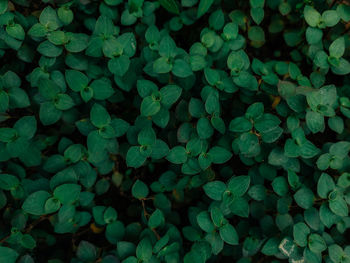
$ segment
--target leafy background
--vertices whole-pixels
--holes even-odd
[[[60,262],[147,263],[165,262],[170,263],[239,262],[350,263],[349,229],[350,179],[350,112],[349,53],[350,5],[348,1],[330,0],[258,0],[242,1],[220,0],[163,0],[155,1],[133,0],[90,0],[54,1],[0,0],[0,263]]]

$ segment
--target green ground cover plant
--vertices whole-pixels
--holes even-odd
[[[220,262],[255,263],[350,263],[350,77],[350,2],[339,0],[37,0],[0,0],[0,263],[64,262],[135,263],[191,263]]]

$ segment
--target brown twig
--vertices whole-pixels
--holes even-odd
[[[331,9],[337,1],[338,0],[332,0],[331,4],[329,5],[329,9]]]
[[[141,199],[141,202],[143,210],[144,215],[147,220],[150,216],[150,215],[146,210],[145,202],[144,201],[146,200],[153,199],[155,198],[143,198],[145,199]],[[152,231],[155,235],[158,241],[161,238],[159,234],[158,233],[155,228],[151,228]]]
[[[147,218],[150,216],[148,212],[147,213],[144,201],[146,200],[142,199],[141,198],[141,202],[143,210],[144,216]]]
[[[25,233],[29,233],[33,228],[41,222],[49,218],[49,215],[45,215],[40,217],[35,221],[29,225],[27,227],[23,232]],[[5,237],[0,240],[0,243],[2,243],[6,242],[7,239],[11,237],[11,234],[9,234],[9,235]]]

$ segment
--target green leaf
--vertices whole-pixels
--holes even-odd
[[[333,263],[340,263],[344,261],[341,259],[345,258],[345,254],[343,250],[339,245],[335,244],[328,246],[328,248],[329,258],[331,259]]]
[[[329,52],[330,56],[337,58],[338,58],[342,57],[345,51],[345,42],[344,37],[340,37],[333,41],[329,47]]]
[[[146,262],[150,260],[152,256],[152,246],[150,240],[147,238],[145,238],[140,241],[141,242],[137,245],[136,250],[136,255],[139,260],[144,261]]]
[[[248,202],[245,198],[241,197],[234,197],[232,202],[231,202],[229,206],[230,210],[234,215],[239,215],[237,216],[248,218],[250,212],[250,208]]]
[[[343,4],[339,4],[336,9],[337,12],[340,17],[340,18],[346,22],[350,21],[350,7],[347,5]]]
[[[105,235],[108,241],[112,244],[116,244],[122,240],[125,234],[125,229],[124,224],[120,221],[113,221],[113,222],[107,224]]]
[[[168,11],[175,14],[179,14],[180,13],[178,3],[174,0],[158,0],[161,6],[165,8]]]
[[[110,125],[106,125],[108,126],[105,126],[98,131],[100,136],[105,139],[110,139],[115,138],[115,132],[112,126]]]
[[[311,207],[312,207],[314,200],[314,196],[312,191],[308,188],[301,188],[294,194],[294,198],[296,202],[301,208],[308,209]]]
[[[346,141],[340,141],[335,143],[330,146],[329,151],[330,154],[340,158],[342,159],[346,157],[350,150],[350,142]]]
[[[92,244],[84,240],[79,243],[76,254],[79,259],[85,261],[95,261],[96,257],[97,259],[98,253],[96,247]]]
[[[53,213],[57,211],[58,211],[61,206],[61,202],[57,199],[53,197],[52,197],[48,199],[45,203],[44,209],[47,214]]]
[[[8,174],[0,174],[0,189],[9,190],[13,190],[20,185],[20,182],[16,176]]]
[[[274,179],[272,183],[272,187],[275,193],[276,193],[281,196],[285,196],[288,192],[288,184],[286,178],[282,176],[281,176],[274,178]]]
[[[337,185],[345,189],[349,187],[350,185],[350,173],[344,172],[346,173],[342,173],[340,177],[338,178]]]
[[[63,23],[63,24],[67,25],[71,23],[73,20],[74,15],[72,10],[70,10],[68,6],[61,6],[57,11],[58,17]]]
[[[317,44],[318,42],[322,41],[323,33],[324,32],[320,29],[311,27],[308,27],[306,31],[306,38],[308,43],[311,44]]]
[[[278,126],[281,122],[275,115],[269,114],[265,114],[260,118],[255,121],[254,126],[259,132],[266,133],[270,132]]]
[[[207,211],[203,211],[199,213],[198,213],[197,217],[196,215],[197,222],[200,228],[206,232],[208,233],[213,231],[215,228],[215,227],[211,220],[209,213]]]
[[[201,70],[206,67],[207,63],[204,57],[198,55],[194,55],[190,57],[190,63],[192,71],[197,71]]]
[[[261,251],[264,255],[271,256],[276,254],[279,253],[279,249],[278,248],[280,241],[278,238],[272,237],[274,238],[269,238],[265,244],[264,245]]]
[[[235,23],[228,23],[224,26],[223,31],[223,35],[225,38],[230,40],[231,39],[235,39],[237,37],[238,33],[238,25]]]
[[[203,186],[204,191],[211,199],[219,201],[222,200],[222,195],[226,189],[226,184],[220,181],[212,181],[214,182],[209,182]]]
[[[168,146],[164,141],[157,139],[153,145],[152,144],[152,149],[151,158],[155,159],[159,159],[163,158],[167,155],[169,151],[169,147]]]
[[[57,109],[60,110],[67,110],[73,107],[75,104],[73,100],[69,95],[65,94],[59,94],[55,97],[54,102],[54,104]]]
[[[232,194],[234,196],[239,197],[244,195],[247,191],[249,187],[250,183],[250,176],[235,176],[231,178],[228,183],[228,189]]]
[[[303,259],[307,262],[320,262],[322,261],[322,257],[321,253],[317,253],[313,252],[308,248],[305,248],[303,254]],[[298,259],[301,257],[299,256],[297,259]]]
[[[210,68],[208,67],[204,69],[204,71],[205,77],[209,84],[213,86],[215,86],[220,80],[220,76],[218,71]]]
[[[222,239],[218,233],[214,232],[213,233],[209,233],[205,236],[205,240],[210,244],[212,249],[212,253],[215,255],[218,255],[222,250],[224,246],[224,243]]]
[[[87,87],[89,81],[88,80],[87,76],[81,72],[76,70],[66,70],[65,75],[68,85],[73,91],[78,92],[79,92],[86,87]]]
[[[210,215],[213,222],[216,227],[221,227],[222,225],[227,223],[227,220],[225,219],[223,214],[220,208],[213,206],[210,210]]]
[[[338,194],[336,197],[336,198],[329,200],[329,207],[331,211],[335,214],[339,216],[344,217],[348,216],[349,212],[349,209],[347,204],[343,197]]]
[[[249,189],[248,194],[251,198],[255,200],[260,201],[264,200],[266,196],[266,189],[263,185],[257,184],[258,185],[254,185]]]
[[[138,263],[138,259],[137,258],[133,256],[131,256],[127,257],[124,261],[123,259],[123,263]]]
[[[48,34],[48,39],[52,44],[57,45],[62,45],[67,43],[68,42],[68,38],[64,32],[62,31],[55,31]]]
[[[199,5],[197,11],[197,18],[201,17],[203,15],[208,11],[212,4],[213,4],[214,0],[200,0]]]
[[[263,103],[259,102],[256,102],[248,107],[246,113],[245,112],[245,117],[250,120],[256,120],[260,118],[263,115],[264,111],[264,107]]]
[[[331,69],[334,74],[339,75],[345,75],[350,73],[350,62],[348,60],[341,58],[340,58],[337,64],[338,65],[331,65]]]
[[[112,126],[115,131],[116,138],[117,137],[119,137],[125,134],[128,130],[130,126],[130,124],[124,120],[119,118],[113,118],[110,125]]]
[[[197,130],[198,136],[202,139],[207,139],[211,137],[213,135],[214,131],[214,130],[210,122],[207,118],[206,118],[203,117],[198,120],[196,128]]]
[[[154,131],[151,127],[146,127],[142,129],[138,135],[138,143],[141,145],[153,145],[156,141],[156,135]]]
[[[211,123],[214,129],[215,129],[221,133],[221,134],[225,134],[226,130],[226,126],[224,120],[220,117],[215,117],[215,116],[211,118]]]
[[[261,27],[257,26],[252,26],[248,31],[248,37],[251,41],[260,43],[255,47],[260,47],[265,41],[265,35],[264,31]]]
[[[170,150],[166,158],[169,162],[176,164],[181,164],[186,162],[188,157],[187,154],[186,150],[184,147],[180,146],[176,146]]]
[[[165,218],[164,220],[164,216],[161,210],[160,209],[156,209],[151,215],[148,221],[148,226],[151,228],[156,228],[164,224]]]
[[[121,56],[114,58],[110,59],[108,63],[108,69],[109,69],[111,73],[115,74],[117,76],[123,76],[128,70],[130,65],[130,61],[129,57],[125,55],[121,55]]]
[[[95,103],[92,107],[90,113],[90,119],[92,124],[98,128],[101,128],[111,123],[111,118],[109,114],[105,108],[101,105],[97,103]]]
[[[60,92],[60,88],[56,83],[51,80],[41,78],[38,84],[40,95],[47,99],[54,99]]]
[[[279,10],[282,15],[285,16],[287,15],[291,12],[292,8],[290,4],[288,3],[290,2],[281,2],[279,6]]]
[[[320,208],[319,210],[320,220],[327,228],[329,228],[338,221],[338,216],[336,215],[329,209],[328,204],[324,203],[323,203]]]
[[[144,98],[141,104],[141,108],[140,108],[142,116],[152,116],[156,114],[160,111],[161,107],[161,105],[160,101],[156,100],[151,96],[148,96]]]
[[[213,163],[218,164],[222,164],[230,160],[232,156],[232,153],[225,149],[225,148],[217,146],[215,146],[209,150],[208,155]]]
[[[62,115],[62,111],[56,108],[53,102],[45,102],[40,105],[39,117],[42,124],[46,126],[51,125],[55,123],[60,119]]]
[[[157,85],[153,83],[154,82],[148,80],[142,79],[137,81],[137,88],[139,95],[143,98],[147,97],[148,96],[152,95],[152,93],[158,91],[158,89]]]
[[[12,37],[20,40],[24,40],[25,34],[25,33],[22,26],[19,24],[11,24],[6,26],[6,32]]]
[[[105,100],[111,97],[114,93],[114,89],[113,89],[110,81],[106,78],[100,78],[102,79],[95,80],[92,82],[90,86],[93,92],[93,98],[97,100]]]
[[[323,132],[325,128],[324,118],[323,115],[317,112],[312,111],[308,111],[306,114],[306,123],[308,127],[311,131],[312,133]]]
[[[239,240],[238,234],[234,227],[231,224],[227,223],[219,229],[220,236],[225,243],[232,245],[237,245]]]
[[[344,122],[342,118],[338,116],[335,116],[328,119],[328,124],[329,128],[338,133],[339,134],[343,133],[344,129]]]
[[[325,173],[322,173],[318,181],[317,187],[317,191],[318,195],[322,198],[327,198],[329,193],[335,189],[335,184],[331,176]]]
[[[126,156],[126,162],[129,167],[139,168],[140,167],[143,165],[147,158],[146,156],[141,153],[140,148],[139,146],[133,146],[129,148],[129,149]]]
[[[1,142],[5,142],[7,143],[13,141],[17,138],[17,131],[15,129],[11,128],[0,128],[0,140]]]
[[[14,128],[18,133],[18,135],[25,138],[30,139],[34,136],[37,129],[37,122],[34,116],[24,116],[15,123]]]
[[[250,13],[251,16],[254,22],[258,25],[261,23],[264,17],[264,9],[260,7],[255,7],[257,8],[251,8]]]
[[[74,203],[77,199],[78,200],[81,190],[81,186],[77,184],[64,184],[55,188],[54,192],[53,193],[54,197],[58,199],[63,205],[70,204]]]
[[[308,246],[311,251],[315,253],[320,253],[327,249],[327,247],[326,243],[323,238],[319,235],[315,233],[313,233],[309,235],[308,240]]]
[[[160,33],[158,29],[155,25],[150,25],[146,31],[145,34],[145,38],[148,43],[154,43],[159,41],[160,39]]]
[[[308,5],[306,5],[304,9],[304,17],[307,23],[312,27],[316,27],[319,23],[321,19],[321,16],[319,12],[312,7]]]
[[[47,41],[42,42],[38,47],[37,50],[39,53],[47,57],[53,58],[57,57],[61,55],[63,51],[63,48],[61,47],[56,46],[47,40]]]
[[[298,246],[304,247],[307,246],[308,242],[308,240],[307,238],[310,233],[310,229],[309,228],[305,223],[301,222],[299,222],[293,226],[293,234],[294,240]]]
[[[322,13],[322,20],[325,24],[326,26],[330,27],[334,27],[340,20],[340,18],[336,10],[327,10]]]
[[[88,102],[89,101],[93,98],[94,94],[94,92],[92,88],[88,86],[89,87],[86,87],[80,91],[81,98],[82,98],[84,102]]]
[[[247,132],[251,130],[253,126],[253,124],[248,120],[244,117],[237,117],[230,122],[229,126],[229,130],[233,132]]]
[[[21,246],[23,246],[25,248],[30,249],[34,249],[36,246],[36,242],[34,238],[30,235],[28,234],[24,234],[21,239],[20,242]]]
[[[15,263],[19,255],[14,249],[7,247],[0,246],[0,262],[3,263]]]
[[[173,66],[170,62],[168,58],[164,57],[161,57],[156,60],[155,60],[153,64],[153,68],[154,72],[158,74],[162,74],[170,72],[172,70]]]
[[[207,113],[212,114],[215,116],[214,114],[220,112],[220,107],[219,98],[217,94],[213,93],[210,93],[205,102],[205,108],[207,112]]]
[[[10,101],[10,107],[24,108],[29,106],[30,104],[30,102],[27,94],[24,90],[20,88],[13,87],[8,90],[8,94]]]
[[[7,110],[9,106],[9,97],[7,93],[5,91],[1,90],[0,91],[0,112],[3,112],[7,111]]]
[[[46,213],[45,209],[45,205],[46,201],[52,196],[48,192],[41,190],[39,190],[29,195],[25,200],[22,206],[22,209],[27,213],[35,215],[43,215]]]
[[[186,60],[180,59],[175,59],[172,69],[172,73],[176,76],[181,78],[185,78],[191,76],[193,73],[190,64],[185,61]]]
[[[147,197],[149,192],[147,185],[143,182],[139,180],[137,180],[134,184],[131,191],[132,191],[132,194],[135,198],[142,199]]]
[[[136,180],[136,181],[132,187],[132,194],[135,198],[140,199],[146,198],[148,196],[149,192],[149,190],[146,184],[140,180]]]
[[[8,0],[0,0],[0,15],[4,14],[6,11],[8,7]]]
[[[72,53],[76,53],[80,52],[84,50],[88,47],[88,39],[89,39],[88,35],[87,35],[83,33],[73,33],[70,32],[66,33],[66,38],[59,41],[63,41],[66,50]]]
[[[161,40],[159,47],[159,55],[162,56],[167,62],[170,57],[174,57],[176,54],[176,45],[173,39],[168,35],[165,35]]]
[[[48,29],[43,25],[39,23],[37,23],[32,26],[28,32],[29,35],[33,37],[42,37],[46,36],[47,32],[48,34]]]
[[[49,6],[48,5],[41,13],[39,19],[40,23],[46,27],[51,31],[55,30],[60,26],[60,22],[59,21],[55,10]]]
[[[198,163],[200,167],[202,170],[206,170],[211,164],[212,162],[208,155],[205,153],[201,153],[198,158]]]
[[[161,104],[167,108],[170,108],[179,98],[181,96],[182,90],[179,86],[175,85],[168,85],[160,89],[161,100]]]

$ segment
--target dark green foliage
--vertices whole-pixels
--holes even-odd
[[[350,2],[337,0],[88,0],[0,0],[0,263],[63,262],[141,263],[190,263],[221,262],[254,263],[350,263],[350,216],[350,57]]]

